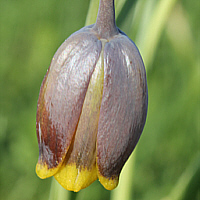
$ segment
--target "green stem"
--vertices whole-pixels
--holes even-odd
[[[98,11],[99,1],[100,0],[90,0],[90,3],[86,19],[85,26],[87,26],[95,23],[96,21]]]
[[[119,184],[117,188],[112,191],[111,194],[110,200],[123,200],[121,199],[131,200],[132,198],[132,193],[133,187],[132,189],[133,182],[133,178],[135,161],[136,151],[134,151],[126,163],[121,173],[120,178]]]
[[[53,176],[52,179],[52,180],[50,192],[49,200],[69,200],[70,198],[70,191],[65,190],[56,180]]]
[[[148,20],[148,24],[145,24],[145,28],[138,34],[137,35],[136,39],[136,43],[140,48],[141,53],[144,59],[145,65],[148,68],[151,64],[153,61],[158,44],[160,40],[161,34],[164,28],[168,18],[177,0],[166,0],[158,2],[152,14],[150,19]],[[146,2],[149,3],[149,1]]]
[[[162,199],[165,200],[182,200],[191,199],[195,199],[195,195],[197,195],[198,191],[199,182],[200,178],[200,152],[198,152],[192,163],[186,169],[179,179],[177,183],[170,194],[170,195]]]

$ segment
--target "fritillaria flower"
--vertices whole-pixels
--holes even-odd
[[[135,147],[140,137],[145,123],[147,111],[147,86],[145,69],[142,59],[138,50],[134,43],[115,25],[114,0],[101,0],[96,24],[85,27],[71,35],[59,48],[55,54],[41,86],[38,102],[37,111],[36,128],[39,147],[39,157],[36,169],[37,175],[42,179],[53,176],[66,190],[78,191],[88,186],[97,179],[106,189],[111,190],[115,188],[118,184],[119,176],[123,166]]]

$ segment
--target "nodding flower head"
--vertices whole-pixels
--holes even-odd
[[[115,25],[114,0],[101,0],[96,23],[81,29],[70,36],[59,48],[55,54],[41,86],[40,91],[37,108],[36,128],[39,147],[39,158],[36,168],[36,172],[39,177],[43,179],[52,176],[67,190],[78,191],[88,186],[98,178],[105,189],[112,190],[118,185],[119,176],[123,166],[135,147],[141,135],[146,119],[148,99],[147,88],[146,74],[143,62],[139,52],[135,44]]]

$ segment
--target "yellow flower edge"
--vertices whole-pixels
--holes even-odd
[[[102,176],[99,172],[98,175],[98,177],[100,182],[104,187],[104,188],[108,190],[112,190],[116,188],[118,186],[119,178],[120,177],[115,176],[117,177],[111,178],[106,177]]]
[[[87,187],[97,179],[97,172],[95,164],[92,168],[92,169],[83,168],[81,169],[77,168],[75,163],[73,164],[69,164],[65,165],[63,164],[59,170],[54,176],[55,178],[59,183],[59,184],[67,190],[77,192]]]
[[[54,168],[48,168],[48,165],[45,163],[40,164],[40,162],[38,162],[36,166],[36,172],[37,176],[41,178],[42,179],[43,179],[53,176],[59,169],[62,164],[61,162],[58,166],[57,166]]]

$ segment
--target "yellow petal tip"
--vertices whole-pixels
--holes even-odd
[[[112,190],[116,188],[118,184],[119,180],[120,179],[116,176],[115,178],[109,178],[105,177],[100,174],[98,176],[100,182],[104,187],[104,188],[108,190]]]
[[[67,165],[62,165],[61,169],[54,175],[55,178],[65,189],[76,192],[80,191],[80,190],[85,188],[95,181],[97,178],[96,166],[92,166],[94,167],[91,169],[84,168],[80,169],[79,170],[76,166],[76,164],[69,164]]]
[[[48,166],[45,162],[44,164],[37,163],[36,168],[36,172],[37,176],[41,178],[42,179],[44,179],[52,176],[57,172],[59,167],[58,166],[55,168],[48,168]]]

